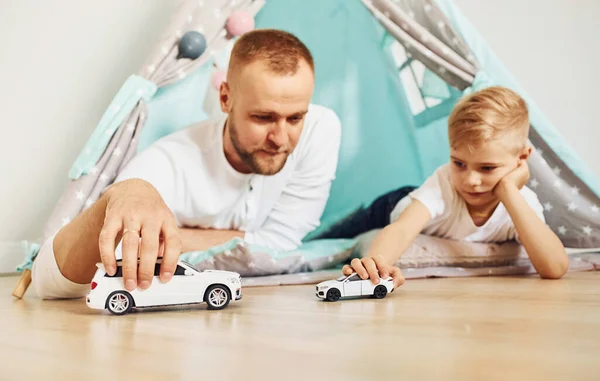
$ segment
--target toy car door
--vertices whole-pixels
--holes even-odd
[[[362,282],[361,295],[364,296],[372,295],[374,291],[374,290],[377,285],[374,285],[371,280],[367,280]]]
[[[184,269],[178,265],[172,279],[168,282],[162,283],[158,277],[160,274],[160,262],[155,265],[154,278],[150,287],[146,290],[136,289],[134,293],[135,302],[137,306],[154,306],[169,305],[185,303],[189,296],[186,292],[190,285],[186,286],[186,281],[182,278],[184,275]]]
[[[346,297],[359,296],[361,295],[362,280],[358,274],[354,274],[344,281],[343,285],[344,289],[344,295],[342,295]]]

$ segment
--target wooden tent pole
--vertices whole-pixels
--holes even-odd
[[[31,270],[29,269],[25,269],[22,274],[17,284],[12,293],[13,296],[19,299],[22,299],[32,280]]]

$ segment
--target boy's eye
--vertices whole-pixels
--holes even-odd
[[[498,167],[492,166],[484,166],[480,169],[482,169],[482,171],[486,172],[490,172],[496,169]]]
[[[461,169],[465,167],[465,164],[461,162],[457,161],[453,161],[453,162],[455,165],[457,167]]]

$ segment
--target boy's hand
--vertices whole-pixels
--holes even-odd
[[[355,272],[364,280],[370,278],[373,284],[380,284],[380,278],[386,278],[389,276],[393,277],[394,288],[401,286],[405,281],[400,268],[386,264],[382,258],[378,256],[374,256],[372,257],[365,257],[361,259],[356,258],[352,260],[351,265],[345,265],[342,270],[344,275],[350,275]]]
[[[502,198],[502,192],[506,190],[508,187],[515,186],[518,190],[522,189],[524,185],[528,182],[530,177],[530,173],[528,165],[526,160],[520,160],[519,164],[513,171],[509,172],[506,176],[501,179],[494,189],[494,193],[497,197]]]

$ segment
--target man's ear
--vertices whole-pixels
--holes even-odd
[[[226,82],[222,82],[220,86],[219,98],[222,112],[226,113],[226,114],[230,113],[231,109],[231,91],[228,83]]]

